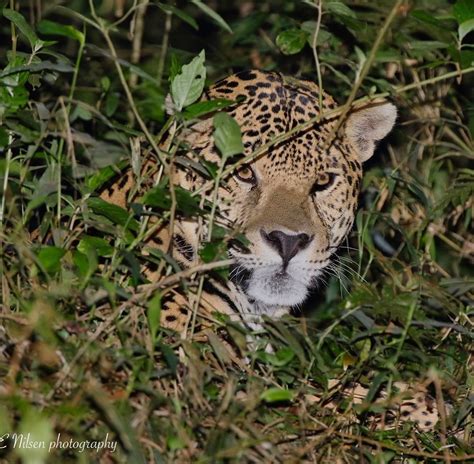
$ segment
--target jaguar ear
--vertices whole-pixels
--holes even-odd
[[[348,118],[346,125],[346,134],[359,155],[361,161],[364,162],[372,156],[375,148],[376,142],[384,138],[390,132],[394,125],[396,119],[397,113],[396,107],[392,103],[384,102],[385,103],[373,104],[353,111]]]

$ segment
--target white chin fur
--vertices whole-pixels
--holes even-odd
[[[279,276],[276,271],[271,272],[265,269],[255,269],[250,279],[248,287],[246,292],[249,297],[254,299],[261,304],[271,306],[295,306],[304,302],[308,294],[308,289],[309,281],[305,283],[295,279],[291,275]]]

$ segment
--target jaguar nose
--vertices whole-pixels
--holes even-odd
[[[304,233],[294,234],[290,234],[277,230],[272,231],[268,233],[261,229],[260,232],[263,239],[267,243],[278,252],[282,259],[285,267],[293,257],[300,251],[307,247],[313,239],[314,236],[310,236]]]

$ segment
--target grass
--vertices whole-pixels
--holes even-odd
[[[0,438],[0,460],[7,462],[374,462],[467,462],[474,459],[472,431],[473,236],[472,223],[473,154],[472,35],[459,36],[458,25],[469,21],[467,3],[436,0],[408,8],[404,2],[355,3],[317,2],[315,8],[295,2],[263,1],[244,15],[234,1],[211,12],[190,6],[164,12],[153,3],[141,9],[130,3],[121,17],[106,2],[93,10],[88,2],[78,1],[70,8],[48,8],[37,1],[18,9],[25,19],[7,12],[0,23],[2,68],[0,75],[0,169],[2,192],[0,207],[1,306],[0,317]],[[196,200],[165,183],[156,189],[167,201],[146,209],[136,201],[129,209],[112,208],[96,199],[102,187],[131,165],[136,175],[142,155],[164,160],[162,179],[167,180],[170,155],[159,148],[168,129],[179,131],[186,122],[179,115],[167,120],[163,108],[170,81],[200,50],[206,47],[208,78],[211,82],[233,70],[258,66],[319,79],[340,104],[367,94],[390,95],[401,112],[396,130],[366,165],[356,225],[323,287],[304,314],[266,322],[255,346],[247,346],[245,330],[220,314],[199,314],[185,335],[159,327],[161,302],[171,290],[187,295],[199,293],[204,278],[222,264],[222,237],[214,237],[208,250],[212,259],[196,274],[178,269],[170,256],[144,253],[143,238],[158,220],[166,224],[177,215],[196,213]],[[373,419],[388,411],[390,404],[375,400],[381,388],[396,396],[398,381],[425,386],[442,414],[434,431],[424,431],[408,422],[378,430]],[[365,401],[355,406],[340,393],[355,382],[367,387]],[[127,38],[128,27],[141,22],[161,25],[138,40]],[[157,264],[163,279],[147,284],[139,268],[146,263]],[[49,445],[44,449],[15,446],[13,433]],[[287,30],[295,41],[275,38]],[[236,166],[228,165],[220,174],[224,178]],[[284,56],[275,42],[293,54]],[[270,341],[275,353],[264,351]]]

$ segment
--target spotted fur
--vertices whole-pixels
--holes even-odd
[[[245,234],[250,242],[248,247],[230,247],[229,254],[237,260],[230,279],[221,289],[218,284],[211,293],[226,295],[227,301],[215,308],[241,317],[247,324],[255,323],[262,314],[277,317],[287,312],[292,307],[301,305],[328,265],[333,255],[353,224],[362,173],[362,163],[373,154],[375,143],[389,132],[395,121],[396,109],[388,102],[378,102],[352,112],[343,127],[329,143],[329,137],[336,123],[335,118],[325,120],[297,133],[287,140],[274,145],[260,157],[245,167],[247,179],[237,172],[221,185],[218,194],[218,223]],[[263,144],[322,113],[336,109],[335,101],[312,82],[292,79],[273,72],[247,71],[229,77],[217,83],[206,92],[205,99],[225,98],[238,102],[227,111],[238,123],[241,129],[245,155],[249,155]],[[182,143],[190,147],[187,157],[190,162],[205,160],[219,165],[221,158],[214,144],[212,116],[183,131]],[[197,263],[200,243],[207,234],[206,223],[199,237],[197,221],[180,219],[176,224],[173,240],[173,256],[187,267]],[[101,196],[124,207],[136,191],[134,177],[130,169]],[[174,183],[192,192],[201,187],[204,180],[197,172],[187,169],[177,169]],[[147,245],[155,247],[167,242],[164,230],[149,238]],[[143,178],[151,178],[156,168],[155,163],[147,162],[143,168]]]
[[[396,109],[388,102],[376,102],[351,112],[333,140],[329,140],[337,122],[335,118],[325,120],[297,133],[285,141],[274,145],[260,157],[230,176],[219,188],[217,223],[244,233],[249,241],[249,246],[230,246],[229,254],[237,260],[228,283],[208,278],[202,295],[200,308],[209,316],[215,310],[227,313],[254,328],[262,314],[276,318],[303,303],[310,289],[321,277],[331,258],[353,225],[362,174],[362,163],[372,156],[376,143],[387,135],[396,120]],[[243,155],[248,155],[274,138],[321,114],[336,109],[336,103],[330,95],[321,92],[314,83],[285,77],[275,72],[247,71],[227,77],[205,92],[205,99],[225,98],[238,102],[227,111],[240,125],[244,149]],[[177,218],[171,247],[174,258],[187,267],[197,264],[200,243],[208,235],[206,222],[200,230],[196,219]],[[190,163],[205,160],[219,165],[221,159],[213,140],[213,119],[209,116],[182,132],[181,143],[190,147],[185,156]],[[181,331],[188,326],[194,301],[173,290],[163,299],[162,326]],[[124,207],[139,194],[133,173],[129,170],[102,194],[102,198]],[[397,417],[414,421],[424,428],[435,425],[437,412],[425,398],[416,411],[424,417],[415,419],[409,403],[400,403]],[[191,191],[201,188],[205,180],[198,172],[180,167],[175,171],[174,184]],[[146,241],[145,248],[162,248],[168,241],[166,226]],[[141,176],[152,180],[140,186],[143,192],[152,184],[158,168],[154,162],[146,162]],[[357,395],[349,389],[346,393],[357,403]],[[147,277],[153,281],[153,269],[147,269]]]

